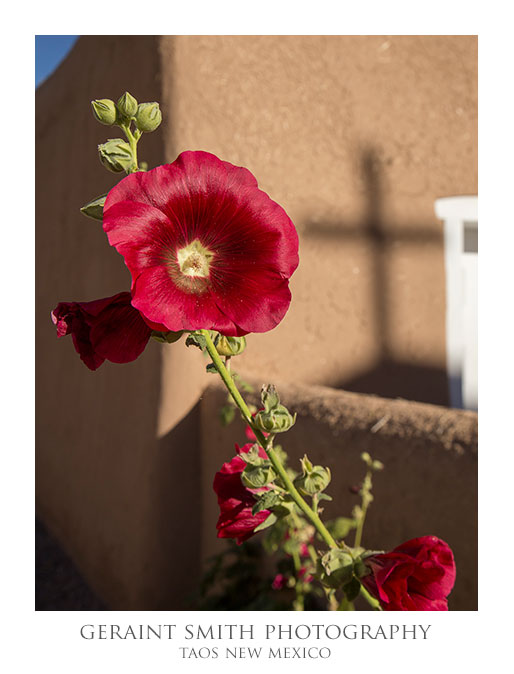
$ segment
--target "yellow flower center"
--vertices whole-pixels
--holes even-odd
[[[177,251],[177,260],[180,270],[184,276],[197,277],[207,278],[209,275],[209,268],[214,254],[202,245],[199,240],[195,240]]]

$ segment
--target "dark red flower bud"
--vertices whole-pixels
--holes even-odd
[[[272,583],[272,589],[277,590],[283,589],[283,588],[287,586],[287,577],[282,574],[277,574],[274,579]]]
[[[426,536],[407,541],[388,553],[373,555],[364,559],[364,563],[372,572],[361,578],[361,582],[372,595],[377,598],[384,610],[393,611],[417,610],[426,611],[448,611],[447,597],[453,588],[456,572],[452,551],[445,542],[433,536]]]
[[[125,363],[135,360],[144,350],[152,332],[140,314],[131,304],[131,293],[123,292],[114,296],[89,302],[60,302],[51,315],[59,337],[71,334],[76,351],[89,369],[95,370],[106,360],[116,363]]]
[[[260,489],[250,489],[244,486],[241,480],[241,476],[246,465],[245,461],[237,454],[230,462],[224,463],[220,471],[216,473],[214,480],[213,487],[217,495],[220,512],[217,527],[219,538],[235,538],[238,545],[253,536],[256,527],[267,519],[270,510],[263,510],[253,515],[252,509],[256,502],[254,495],[268,490],[267,486]],[[249,443],[240,448],[236,445],[238,453],[247,453],[253,445]],[[267,460],[267,455],[263,449],[259,448],[259,456]]]

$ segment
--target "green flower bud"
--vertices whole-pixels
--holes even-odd
[[[266,465],[258,466],[247,464],[241,476],[241,479],[244,486],[253,489],[261,488],[267,485],[275,479],[276,475],[271,465]]]
[[[105,125],[113,125],[116,120],[116,107],[113,101],[109,99],[92,100],[91,103],[93,114],[97,121]]]
[[[125,92],[119,99],[116,106],[121,116],[127,118],[131,118],[135,116],[137,112],[138,108],[138,104],[136,99],[129,93]]]
[[[335,589],[350,582],[353,578],[354,560],[350,552],[340,549],[330,549],[321,559],[320,567],[318,570],[321,582],[328,587]]]
[[[90,201],[79,210],[85,215],[93,219],[103,221],[103,209],[105,202],[107,194],[104,194]]]
[[[296,421],[296,413],[294,416],[290,414],[286,407],[280,404],[280,399],[278,393],[273,385],[263,386],[261,393],[261,401],[265,408],[259,411],[254,418],[254,425],[262,431],[269,433],[278,433],[288,431]]]
[[[329,468],[324,468],[321,466],[313,466],[311,470],[303,475],[295,479],[294,483],[303,495],[311,495],[322,492],[327,487],[331,480],[331,473]]]
[[[151,102],[139,104],[135,118],[135,122],[138,129],[143,132],[152,132],[158,128],[162,120],[162,115],[158,102]]]
[[[279,405],[269,412],[262,410],[257,413],[254,418],[254,425],[263,432],[276,434],[277,433],[285,432],[293,426],[296,420],[296,415],[291,415],[285,407],[281,405]]]
[[[238,355],[242,353],[246,347],[246,341],[245,337],[237,337],[220,335],[219,338],[215,344],[218,354],[222,356],[229,356],[229,357]]]
[[[119,173],[124,171],[132,165],[133,161],[132,152],[129,144],[121,139],[109,139],[107,142],[98,146],[99,158],[104,167],[114,173]]]

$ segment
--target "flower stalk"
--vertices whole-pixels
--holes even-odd
[[[254,426],[252,417],[249,409],[217,351],[208,330],[203,329],[199,331],[205,339],[207,351],[212,361],[234,401],[241,412],[245,421],[252,429],[260,445],[266,452],[273,467],[281,479],[286,489],[295,503],[314,525],[321,537],[330,548],[335,548],[339,546],[321,520],[319,516],[302,497],[296,488],[272,446],[272,435],[267,440],[261,431]]]

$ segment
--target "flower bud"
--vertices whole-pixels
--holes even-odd
[[[216,349],[219,355],[229,357],[238,355],[242,353],[246,347],[246,341],[245,337],[237,337],[220,335],[219,338],[215,344]]]
[[[135,116],[137,112],[138,108],[138,104],[136,99],[129,93],[125,92],[119,99],[116,106],[121,116],[126,118],[130,118]]]
[[[331,473],[329,468],[324,468],[321,466],[317,465],[315,466],[311,466],[312,469],[295,479],[294,484],[302,494],[311,496],[325,490],[331,480]]]
[[[270,411],[261,410],[254,416],[254,425],[263,432],[276,434],[289,430],[294,424],[296,420],[296,413],[293,417],[283,405],[279,405]]]
[[[143,132],[152,132],[158,128],[162,120],[162,115],[158,102],[149,102],[145,103],[139,104],[135,118],[135,122],[138,129]]]
[[[83,206],[80,210],[83,214],[93,219],[103,221],[103,209],[105,202],[107,194],[104,194],[94,199],[93,199]]]
[[[354,573],[354,560],[350,552],[340,549],[330,549],[321,559],[318,570],[321,582],[328,587],[335,589],[344,585],[351,581]]]
[[[241,479],[244,486],[251,489],[256,489],[261,488],[267,485],[275,479],[276,475],[271,465],[266,465],[258,466],[247,464],[241,476]]]
[[[116,120],[116,107],[113,101],[109,99],[92,100],[91,103],[93,114],[97,121],[105,125],[113,125]]]
[[[104,167],[114,173],[119,173],[124,171],[130,167],[133,161],[132,152],[129,144],[121,139],[109,139],[107,142],[98,146],[99,158]]]

